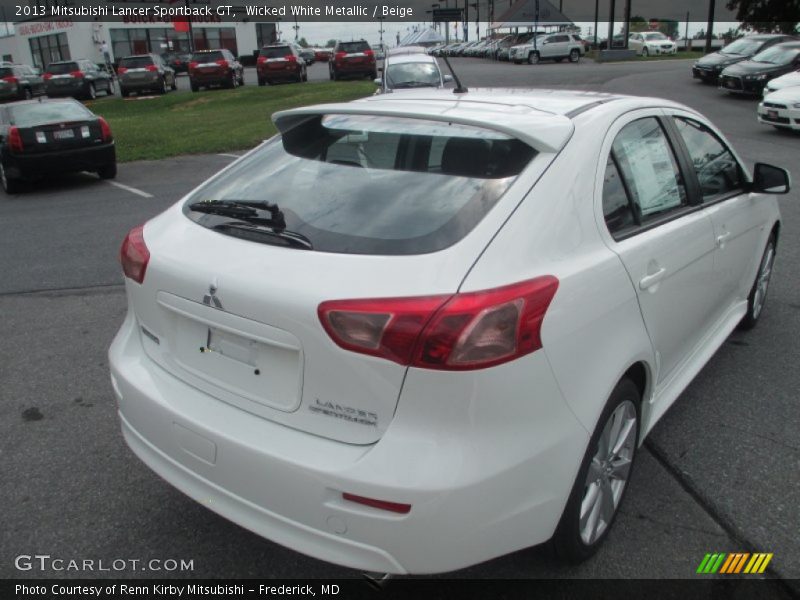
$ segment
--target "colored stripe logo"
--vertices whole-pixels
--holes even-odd
[[[763,574],[771,560],[774,553],[707,553],[696,570],[697,574]]]

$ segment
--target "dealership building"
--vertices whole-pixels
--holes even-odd
[[[97,63],[104,63],[101,48],[103,41],[107,41],[113,62],[130,55],[152,52],[159,54],[170,51],[190,52],[190,35],[196,50],[226,48],[236,56],[250,56],[262,46],[276,41],[280,34],[276,23],[228,22],[214,16],[192,18],[191,32],[178,31],[169,17],[162,19],[155,17],[131,17],[117,21],[41,20],[31,19],[17,22],[6,30],[0,31],[0,58],[6,61],[31,65],[44,69],[50,62],[85,58]]]

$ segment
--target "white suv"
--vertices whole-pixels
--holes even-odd
[[[546,90],[486,90],[459,94],[435,89],[383,94],[355,102],[293,109],[272,116],[279,134],[245,155],[149,222],[131,231],[120,249],[129,311],[109,351],[111,377],[124,436],[134,453],[164,479],[211,510],[271,540],[321,559],[372,572],[425,573],[457,569],[552,539],[560,555],[573,561],[587,558],[602,544],[617,513],[644,437],[737,326],[752,327],[762,315],[780,229],[776,194],[789,191],[788,173],[776,167],[756,165],[754,179],[714,125],[692,109],[665,100]]]
[[[570,62],[578,62],[585,53],[585,47],[579,36],[567,32],[547,35],[539,35],[526,43],[512,47],[509,54],[510,58],[516,65],[526,61],[530,64],[535,64],[544,60],[554,60],[558,63],[567,58]]]

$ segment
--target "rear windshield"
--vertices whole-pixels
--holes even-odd
[[[230,170],[201,187],[188,200],[183,211],[197,223],[213,229],[233,219],[190,211],[189,204],[204,200],[263,201],[277,204],[285,216],[286,230],[305,236],[317,251],[353,254],[404,255],[429,253],[446,248],[464,237],[483,219],[534,156],[535,150],[516,139],[485,129],[415,119],[349,115],[311,116],[279,137],[273,139]],[[224,232],[236,235],[228,226]]]
[[[0,67],[0,77],[14,76],[14,72],[12,68],[4,67]]]
[[[75,71],[79,70],[78,64],[75,62],[69,62],[65,63],[51,63],[46,69],[46,73],[57,74],[66,74]]]
[[[137,68],[142,68],[153,64],[153,59],[149,56],[135,56],[131,57],[123,58],[118,65],[130,69]]]
[[[8,105],[9,115],[11,124],[21,127],[32,127],[47,124],[95,119],[95,115],[78,102],[72,101],[64,102],[48,102]]]
[[[195,53],[192,57],[192,61],[201,62],[199,63],[208,62],[215,62],[219,60],[223,60],[224,58],[222,51],[211,51],[207,52]]]
[[[370,47],[368,43],[364,41],[358,41],[356,42],[341,42],[339,45],[339,51],[347,53],[354,53],[363,52],[370,49]]]
[[[261,48],[260,55],[267,58],[282,58],[293,53],[288,46],[280,46],[278,47],[273,47]]]

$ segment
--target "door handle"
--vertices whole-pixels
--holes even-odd
[[[659,270],[652,274],[644,277],[639,281],[639,288],[642,290],[646,290],[653,286],[659,282],[663,279],[666,273],[666,269],[662,267]]]
[[[722,248],[727,240],[731,237],[731,233],[730,232],[726,232],[726,233],[719,235],[716,239],[716,243],[717,247]]]

